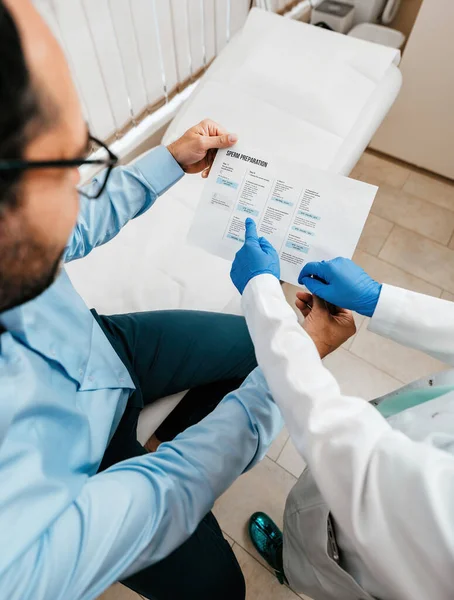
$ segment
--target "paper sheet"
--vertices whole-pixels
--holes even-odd
[[[377,191],[377,187],[334,174],[266,155],[261,151],[237,146],[229,150],[218,151],[188,235],[188,242],[231,261],[244,242],[245,221],[248,216],[256,221],[259,236],[266,237],[278,251],[281,263],[281,279],[293,284],[297,284],[298,275],[306,262],[332,259],[337,256],[352,257]]]

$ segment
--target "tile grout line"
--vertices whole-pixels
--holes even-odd
[[[443,185],[454,188],[454,185],[450,184],[450,180],[444,181],[438,181],[436,177],[432,177],[430,173],[421,173],[416,170],[410,169],[410,173],[409,176],[400,190],[407,194],[429,203],[434,206],[437,206],[446,210],[450,212],[454,212],[454,208],[452,209],[446,206],[441,206],[443,205],[438,204],[427,197],[421,198],[423,197],[417,195],[413,193],[407,192],[403,189],[408,182],[412,174],[421,174],[425,176],[431,180],[435,183]]]
[[[399,270],[408,275],[412,277],[430,285],[438,289],[441,289],[440,286],[434,284],[426,280],[421,277],[417,276],[394,264],[383,258],[378,255],[374,255],[369,252],[364,250],[359,250],[371,258],[380,260],[387,265]],[[392,284],[387,284],[390,285]],[[445,290],[448,291],[450,290]]]
[[[420,233],[402,226],[396,223],[394,227],[399,227],[404,230],[413,234],[418,235],[424,239],[434,244],[436,244],[442,248],[446,249],[454,255],[454,250],[450,249],[447,245],[444,245],[423,235]],[[437,288],[441,290],[441,286],[437,285],[419,276],[413,274],[400,267],[389,262],[379,256],[375,256],[390,265],[395,267],[406,273],[411,276],[424,281]]]
[[[406,193],[412,196],[417,198],[422,201],[426,202],[432,206],[436,206],[437,207],[445,210],[450,213],[454,213],[454,208],[452,209],[442,205],[436,203],[430,200],[413,195],[415,194],[411,194],[408,192],[403,192]]]
[[[388,184],[384,183],[381,185],[390,187],[397,190],[397,191],[402,192],[407,195],[429,204],[432,206],[435,206],[450,213],[454,213],[454,208],[449,208],[446,206],[440,205],[426,197],[422,197],[410,192],[406,191],[404,189],[410,177],[409,176],[401,188],[397,188]],[[448,185],[446,182],[442,185]],[[413,173],[410,171],[410,175]],[[452,187],[454,188],[454,184]],[[436,182],[439,183],[441,182]]]
[[[288,474],[290,475],[296,480],[295,483],[298,481],[301,476],[301,475],[297,477],[294,473],[292,473],[282,465],[280,463],[276,463],[279,468],[280,468]],[[303,458],[302,460],[304,460]]]
[[[274,575],[274,571],[271,569],[270,565],[261,563],[254,555],[239,542],[235,540],[234,539],[234,544],[232,547],[232,551],[235,545],[237,545],[238,546],[252,558],[256,562],[262,567],[272,574]]]
[[[451,243],[454,242],[454,230],[453,232],[450,239],[448,243],[448,249],[453,249],[451,248],[450,247]]]
[[[370,362],[361,356],[350,350],[352,349],[353,343],[350,349],[343,349],[347,352],[351,353],[354,357],[363,362],[374,367],[378,371],[399,382],[403,385],[407,385],[409,383],[403,381],[399,378],[391,374],[376,366],[376,364]],[[365,319],[357,332],[358,334],[363,328],[367,330],[367,326],[368,322],[367,319]]]
[[[381,216],[381,215],[374,213],[371,207],[370,213],[376,217],[386,221],[393,224],[393,227],[397,226],[410,232],[415,233],[428,240],[437,243],[442,246],[449,248],[449,243],[453,240],[454,236],[454,229],[447,243],[444,244],[417,231],[406,226]],[[450,211],[449,209],[444,209],[454,215],[454,210]],[[434,206],[439,206],[432,203],[430,203]],[[421,200],[420,198],[416,197],[417,199]],[[438,208],[443,208],[442,206]]]
[[[289,471],[276,460],[277,461],[273,461],[276,465],[277,466],[288,474],[292,476],[294,479],[298,480],[299,478]],[[291,439],[290,435],[284,446],[284,448]],[[267,459],[272,460],[271,458],[266,455],[265,454],[265,458],[269,458]],[[281,454],[283,450],[282,450],[280,454]],[[280,455],[279,454],[279,459],[280,457]]]
[[[419,276],[413,274],[401,267],[394,264],[383,258],[378,255],[374,255],[364,250],[360,250],[365,254],[366,254],[370,257],[376,259],[378,259],[388,265],[401,271],[407,275],[424,282],[436,288],[441,290],[442,288],[440,286],[433,283]],[[418,235],[422,235],[410,230],[406,230]],[[428,239],[430,238],[425,238],[425,236],[420,236],[423,237],[429,241],[433,242],[433,240]],[[395,228],[396,226],[400,227],[399,225],[395,224]],[[450,291],[448,290],[444,290],[448,292]],[[451,250],[453,252],[454,254],[454,250]],[[449,248],[447,249],[450,250]],[[417,292],[420,293],[422,292]]]
[[[437,207],[450,213],[454,213],[454,208],[449,208],[446,206],[441,205],[426,198],[421,197],[406,191],[402,189],[401,191],[406,194],[415,198],[416,198],[421,201],[425,202],[433,206]]]
[[[400,389],[400,387],[409,385],[410,382],[406,382],[402,380],[394,375],[389,373],[378,367],[374,364],[363,358],[359,355],[347,349],[346,352],[349,352],[352,356],[366,364],[373,367],[380,373],[384,375],[397,381],[401,385],[394,390],[393,391]],[[393,392],[388,392],[385,394],[380,394],[372,398],[372,400],[380,397]],[[361,398],[367,402],[370,402],[370,400],[365,400],[365,398]]]
[[[372,215],[377,218],[393,225],[394,227],[395,223],[394,222],[387,218],[377,214],[374,212],[373,211],[373,205],[375,203],[375,199],[374,202],[372,205],[371,209],[369,213],[369,216]]]
[[[394,222],[390,221],[389,221],[392,225],[392,226],[388,234],[382,244],[376,256],[378,259],[378,256],[382,250],[392,233],[394,229],[396,224]]]
[[[274,569],[267,564],[267,566],[266,566],[258,560],[257,559],[250,551],[243,547],[240,543],[235,540],[234,546],[236,545],[240,547],[247,554],[261,567],[263,568],[276,578],[276,582],[278,580],[277,579],[275,575]],[[297,592],[294,591],[291,587],[286,584],[283,585],[286,587],[298,598],[300,597]]]
[[[373,156],[390,165],[396,166],[404,170],[408,171],[407,177],[401,187],[392,185],[392,187],[398,190],[402,190],[408,182],[412,175],[421,175],[438,184],[444,185],[447,187],[454,188],[454,186],[451,179],[447,177],[431,171],[422,167],[419,167],[403,160],[384,153],[380,151],[367,147],[363,154]],[[381,185],[390,185],[384,181]],[[357,166],[361,158],[360,158],[354,168]],[[427,201],[435,204],[428,199]],[[366,181],[365,183],[370,183]]]
[[[274,462],[277,464],[279,464],[278,462],[288,442],[291,438],[290,437],[290,433],[289,435],[283,446],[276,459]]]
[[[418,167],[401,159],[386,154],[368,147],[363,153],[378,158],[389,165],[395,166],[409,172],[404,182],[401,186],[390,186],[402,191],[412,175],[422,175],[435,182],[436,183],[440,183],[448,187],[452,186],[451,179],[433,172],[421,167]],[[385,185],[390,185],[385,182],[382,183]],[[439,180],[441,177],[442,181]]]
[[[399,191],[404,191],[404,188],[407,183],[409,180],[413,172],[409,167],[408,169],[408,173],[407,177],[402,185],[399,189]]]

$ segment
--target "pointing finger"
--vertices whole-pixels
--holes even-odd
[[[246,231],[245,238],[246,242],[251,241],[258,241],[258,237],[256,227],[256,225],[253,219],[249,218],[247,218],[245,223]]]

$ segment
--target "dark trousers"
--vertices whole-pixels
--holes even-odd
[[[171,440],[179,433],[199,421],[212,411],[227,393],[239,387],[244,379],[256,366],[254,350],[243,318],[229,315],[188,311],[160,311],[112,316],[94,315],[129,371],[137,389],[131,396],[122,419],[105,453],[100,469],[105,469],[115,463],[146,452],[137,440],[136,433],[138,417],[142,408],[160,398],[186,389],[190,389],[181,402],[155,433],[161,441]],[[122,583],[151,600],[245,600],[245,585],[243,575],[233,552],[225,540],[213,513],[208,513],[193,535],[180,547],[162,561],[128,578]]]

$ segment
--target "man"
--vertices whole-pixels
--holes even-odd
[[[257,363],[243,318],[188,312],[147,313],[107,317],[90,313],[61,269],[61,261],[79,258],[114,237],[127,221],[140,215],[186,172],[207,174],[215,148],[231,146],[237,138],[210,121],[202,122],[169,147],[156,149],[130,167],[112,169],[117,158],[105,148],[95,156],[107,169],[79,195],[76,189],[89,138],[71,78],[61,50],[29,0],[0,0],[0,557],[0,597],[10,600],[94,599],[118,579],[150,599],[244,600],[244,580],[234,555],[210,510],[216,498],[245,470],[262,457],[278,429],[280,418],[259,370],[254,371],[239,392],[233,392]],[[142,406],[160,397],[192,387],[179,409],[158,429],[158,440],[167,442],[189,426],[201,421],[150,455],[136,442],[136,421]]]
[[[245,246],[239,251],[232,268],[232,279],[243,296],[243,305],[259,363],[289,429],[291,437],[308,466],[290,494],[286,505],[282,557],[282,536],[273,522],[262,513],[252,516],[250,530],[257,549],[291,586],[317,600],[446,600],[454,598],[454,514],[454,371],[450,370],[415,383],[373,403],[343,395],[332,375],[320,361],[356,332],[351,309],[371,318],[370,329],[401,343],[426,352],[447,363],[454,365],[454,307],[452,303],[376,282],[350,260],[340,258],[327,262],[305,264],[298,281],[312,293],[299,292],[297,305],[305,317],[303,330],[284,298],[279,282],[279,259],[272,245],[257,236],[253,220],[248,220]],[[342,308],[332,316],[325,301]]]

